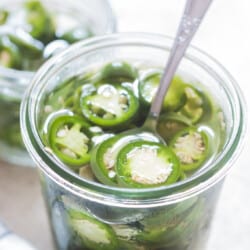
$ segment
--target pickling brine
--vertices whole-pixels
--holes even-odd
[[[136,67],[137,63],[128,63],[124,61],[117,61],[108,63],[93,70],[63,81],[59,86],[46,96],[44,103],[44,115],[41,127],[41,132],[47,150],[70,169],[81,176],[104,184],[125,187],[151,187],[171,184],[181,181],[199,171],[218,153],[223,140],[225,125],[222,112],[216,101],[204,87],[202,83],[186,80],[178,74],[174,77],[164,101],[156,132],[165,140],[165,145],[153,137],[144,139],[135,135],[124,136],[121,132],[140,126],[144,123],[151,103],[158,87],[162,72],[158,67]]]

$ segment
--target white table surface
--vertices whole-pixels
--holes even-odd
[[[231,73],[238,82],[244,93],[247,102],[248,110],[250,110],[249,98],[250,94],[250,16],[250,0],[214,0],[205,20],[193,41],[193,45],[201,48],[221,62]],[[0,216],[14,232],[27,239],[39,250],[53,250],[52,239],[42,198],[37,174],[34,169],[11,166],[0,162]],[[216,212],[208,245],[208,250],[250,250],[250,169],[249,165],[250,153],[249,132],[247,132],[244,150],[226,179]],[[118,20],[119,31],[136,31],[153,32],[174,35],[184,5],[186,0],[112,0],[113,8]]]

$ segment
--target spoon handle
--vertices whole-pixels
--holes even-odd
[[[169,58],[166,66],[158,89],[154,99],[152,103],[151,108],[149,114],[149,118],[153,118],[156,122],[160,113],[163,100],[178,66],[186,50],[189,45],[201,22],[206,12],[207,11],[212,0],[187,0],[184,12],[175,38],[174,43],[170,52]]]

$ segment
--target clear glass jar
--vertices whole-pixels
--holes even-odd
[[[31,160],[26,151],[21,138],[19,122],[19,108],[22,96],[35,72],[24,71],[5,68],[0,66],[0,113],[1,117],[0,126],[0,158],[5,161],[16,165],[29,166],[33,165]],[[84,0],[76,0],[72,1],[68,0],[63,1],[57,0],[40,0],[51,13],[57,17],[60,17],[61,22],[70,22],[69,20],[73,17],[75,22],[90,27],[94,35],[100,35],[114,32],[116,28],[116,22],[108,1],[104,0],[94,0],[90,1]],[[11,3],[7,0],[1,0],[0,5],[0,9],[6,9],[12,12],[20,10],[25,0],[12,0]]]
[[[172,39],[158,35],[130,33],[112,35],[96,38],[74,45],[70,49],[48,61],[36,74],[23,100],[21,108],[21,128],[25,144],[29,152],[39,169],[45,199],[48,206],[48,210],[58,249],[115,249],[134,250],[138,249],[149,250],[204,250],[211,221],[224,178],[232,166],[242,147],[242,140],[245,134],[245,106],[241,93],[237,84],[230,75],[219,63],[203,52],[193,47],[189,48],[178,69],[180,75],[187,74],[203,84],[216,99],[222,109],[226,126],[225,140],[220,151],[206,166],[186,180],[167,186],[140,189],[112,187],[83,179],[71,171],[55,159],[43,144],[39,132],[39,125],[44,104],[44,97],[64,80],[86,71],[97,65],[112,61],[121,60],[141,62],[150,66],[164,66],[172,43]]]

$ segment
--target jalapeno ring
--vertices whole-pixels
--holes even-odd
[[[1,25],[5,24],[8,18],[9,14],[10,13],[6,10],[0,10],[0,25]]]
[[[118,185],[117,180],[117,175],[115,166],[117,158],[117,156],[120,150],[126,145],[132,141],[133,141],[141,140],[141,138],[137,136],[131,135],[126,136],[118,135],[115,136],[111,135],[107,135],[106,139],[95,147],[93,149],[91,153],[91,167],[94,174],[98,180],[102,183],[109,185]]]
[[[120,150],[117,156],[116,169],[118,181],[122,186],[139,188],[157,186],[172,184],[178,180],[180,175],[180,168],[179,161],[177,157],[170,148],[166,146],[159,143],[148,141],[140,140],[142,141],[135,141],[128,144]]]
[[[8,36],[3,36],[0,40],[0,65],[1,65],[5,67],[19,69],[21,68],[21,57],[20,52],[18,48],[15,44],[11,42]]]
[[[149,106],[152,102],[152,101],[156,94],[162,75],[162,71],[158,70],[154,70],[147,73],[140,79],[139,86],[139,95],[140,99],[144,105]],[[184,105],[186,99],[184,94],[184,90],[185,84],[179,77],[175,76],[172,81],[166,96],[165,96],[163,104],[163,109],[166,110],[171,111],[175,111],[177,110]]]
[[[60,39],[62,39],[66,41],[71,44],[81,40],[83,40],[93,36],[93,34],[91,30],[85,27],[75,27],[65,32],[58,37]]]
[[[110,82],[114,82],[116,83],[126,81],[134,81],[138,74],[136,69],[129,64],[125,62],[119,61],[115,62],[113,62],[106,65],[102,68],[100,76],[101,79],[106,80]]]
[[[80,239],[84,245],[90,249],[109,250],[116,250],[118,246],[117,238],[113,229],[108,225],[101,222],[86,212],[69,209],[68,212],[69,222],[72,229],[77,235]]]
[[[139,107],[139,103],[137,99],[134,95],[131,90],[128,89],[121,86],[116,86],[109,84],[105,84],[96,88],[96,90],[87,96],[82,96],[81,101],[82,112],[85,117],[91,122],[102,127],[107,128],[111,128],[119,126],[130,122],[136,114]]]
[[[47,11],[43,5],[37,0],[27,0],[24,5],[26,12],[26,20],[30,27],[31,31],[29,32],[32,37],[41,41],[45,44],[46,44],[51,41],[55,38],[55,27],[54,22],[52,17]]]
[[[164,140],[168,142],[170,139],[174,137],[177,132],[191,125],[191,121],[185,116],[179,113],[173,112],[166,113],[162,114],[159,119],[157,126],[157,130],[160,135]]]
[[[102,183],[108,185],[113,185],[111,186],[117,185],[115,166],[116,155],[112,150],[112,149],[114,145],[120,138],[117,136],[112,137],[108,138],[103,142],[93,149],[91,153],[91,168],[96,178]]]
[[[207,158],[209,150],[208,149],[208,138],[204,131],[200,131],[195,127],[189,127],[185,129],[184,129],[177,133],[170,143],[170,146],[176,154],[180,160],[181,168],[184,172],[187,171],[191,171],[195,170],[201,166]]]
[[[67,164],[73,167],[80,167],[86,164],[90,161],[90,153],[89,155],[90,147],[90,134],[89,129],[90,125],[83,119],[77,116],[66,115],[62,115],[57,117],[53,119],[48,127],[48,141],[49,145],[58,158]]]
[[[186,98],[186,102],[184,106],[179,110],[179,113],[185,116],[189,119],[190,119],[193,124],[195,124],[199,122],[203,119],[208,119],[211,115],[212,111],[212,107],[209,98],[206,93],[204,93],[197,89],[195,86],[187,85],[184,90]]]

